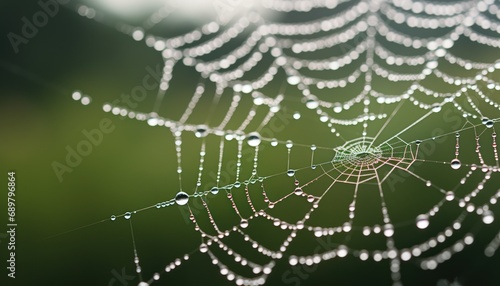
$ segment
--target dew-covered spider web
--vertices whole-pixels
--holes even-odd
[[[102,111],[169,135],[162,151],[170,154],[169,171],[154,170],[158,175],[177,183],[165,186],[165,199],[109,216],[103,223],[129,223],[133,241],[130,251],[138,276],[138,285],[167,285],[171,274],[184,266],[194,254],[208,257],[205,267],[237,285],[263,285],[272,274],[281,277],[283,284],[300,282],[302,278],[275,272],[276,267],[314,266],[330,260],[342,260],[361,264],[371,261],[385,267],[378,275],[389,278],[394,285],[414,283],[405,279],[404,266],[430,271],[452,262],[457,254],[477,243],[486,257],[497,256],[500,243],[500,229],[497,221],[500,175],[496,128],[500,119],[499,92],[500,4],[493,1],[445,1],[441,2],[402,0],[387,1],[283,0],[242,1],[219,0],[215,1],[148,1],[142,16],[123,20],[98,1],[89,1],[72,6],[79,14],[109,26],[156,51],[162,58],[162,75],[156,88],[146,94],[153,105],[134,108],[125,101],[114,104],[77,90],[72,96],[75,100],[102,106]],[[147,212],[155,212],[161,226],[168,217],[162,216],[166,208],[179,208],[189,219],[189,225],[199,237],[199,243],[175,258],[166,254],[162,268],[146,269],[148,255],[140,255],[143,245],[137,235],[135,219]],[[179,23],[191,9],[200,11],[186,26]],[[129,102],[145,96],[141,88],[131,89]],[[179,95],[176,87],[184,87],[184,93]]]

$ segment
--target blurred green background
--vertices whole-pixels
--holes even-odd
[[[35,1],[4,1],[0,3],[2,44],[0,48],[0,147],[1,185],[6,186],[7,171],[15,171],[17,180],[17,268],[15,280],[6,278],[5,258],[7,254],[5,236],[0,236],[1,285],[136,285],[140,282],[134,271],[132,242],[128,222],[122,219],[110,223],[108,217],[149,206],[173,197],[179,190],[175,152],[172,135],[167,128],[151,128],[144,122],[116,117],[102,111],[102,103],[111,102],[141,83],[148,66],[155,67],[162,62],[161,54],[109,27],[81,17],[73,11],[63,8],[32,38],[15,53],[6,35],[11,32],[20,33],[23,17],[30,17],[41,9]],[[186,253],[193,253],[191,259],[152,285],[231,285],[210,262],[209,257],[195,250],[201,238],[187,219],[185,208],[175,206],[141,212],[132,217],[136,241],[145,280],[155,272],[162,272],[166,264]],[[499,221],[484,227],[479,216],[468,216],[456,239],[471,231],[477,233],[476,242],[433,271],[420,270],[415,260],[402,264],[402,282],[407,285],[448,285],[446,281],[458,281],[463,285],[498,285],[500,260],[498,253],[492,258],[484,257],[484,248],[498,231]],[[427,210],[442,197],[439,193],[430,191],[417,179],[397,177],[383,186],[390,215],[397,227],[394,238],[399,249],[424,241],[446,227],[462,210],[455,206],[446,206],[427,230],[417,230],[412,222],[415,216]],[[310,269],[300,268],[301,274],[292,274],[286,259],[280,260],[268,280],[268,285],[390,285],[389,261],[367,262],[349,256],[324,262]],[[305,109],[295,86],[285,90],[285,100],[274,124],[285,128],[271,131],[278,139],[333,148],[345,142],[330,132],[313,111]],[[275,199],[293,190],[293,180],[285,175],[287,160],[286,148],[281,145],[273,149],[264,141],[259,159],[259,175],[281,174],[265,182],[267,194]],[[164,117],[178,119],[186,107],[201,76],[179,63],[159,114]],[[68,146],[74,148],[85,138],[82,131],[95,129],[107,117],[115,127],[71,173],[65,173],[61,183],[53,171],[52,162],[64,163]],[[351,186],[335,184],[310,221],[323,226],[335,226],[345,220],[353,190]],[[449,103],[441,113],[431,115],[426,121],[401,136],[409,142],[434,136],[433,132],[451,132],[465,122]],[[450,165],[424,162],[413,167],[416,173],[443,188],[453,189],[468,170],[451,171]],[[191,194],[195,187],[201,141],[186,133],[183,137],[183,190]],[[380,202],[374,184],[361,185],[357,212],[359,227],[365,222],[380,223]],[[209,204],[221,228],[229,227],[239,222],[222,191],[219,196],[209,197]],[[423,115],[423,111],[406,103],[382,135],[388,138]],[[259,242],[273,248],[286,234],[263,221],[257,221],[248,230]],[[479,47],[466,41],[459,41],[453,52],[480,61],[492,62],[498,58],[498,51]],[[429,145],[432,150],[424,159],[448,163],[453,157],[455,136],[449,136]],[[213,175],[216,171],[219,139],[209,135],[207,142],[208,148],[202,187],[207,188],[214,184]],[[293,197],[269,212],[294,223],[309,204]],[[358,231],[350,235],[339,234],[331,241],[357,248],[383,248],[383,238],[361,238]],[[309,233],[303,232],[290,247],[291,252],[301,255],[310,254],[321,243]],[[477,163],[473,131],[462,132],[461,160],[465,164]],[[211,108],[214,86],[207,83],[207,92],[189,123],[203,123],[205,112]],[[290,164],[292,168],[308,167],[311,154],[307,147],[293,147]],[[317,92],[318,96],[331,101],[346,99],[362,86],[357,84],[350,88]],[[241,103],[242,108],[233,118],[228,129],[235,129],[248,112],[251,100],[244,96]],[[361,137],[361,126],[337,129],[346,141]],[[273,83],[263,91],[273,98],[286,80],[283,74],[278,74]],[[85,106],[72,100],[71,93],[77,89],[92,97],[91,105]],[[308,191],[319,195],[332,182],[324,178],[312,184]],[[233,95],[226,90],[213,121],[222,116]],[[457,188],[457,193],[466,195],[481,178],[482,174],[473,174],[468,185]],[[297,172],[297,178],[304,183],[320,175],[321,171],[306,170]],[[6,187],[2,194],[0,235],[5,234],[6,210]],[[236,158],[236,143],[226,142],[225,165]],[[152,111],[155,90],[136,109],[147,113]],[[318,150],[314,160],[325,163],[333,158],[333,150]],[[495,193],[500,181],[497,175],[485,185],[485,196]],[[263,206],[260,185],[249,186],[256,205]],[[184,31],[194,23],[181,23],[165,28],[172,34]],[[250,214],[242,192],[233,192],[244,214]],[[235,239],[233,246],[251,259],[254,253]],[[384,122],[369,123],[368,136],[374,136]],[[377,79],[373,82],[383,91],[397,93],[400,87],[389,88]],[[394,106],[374,105],[374,112],[392,113]],[[339,115],[343,118],[353,118],[361,111],[354,108]],[[191,207],[200,212],[200,225],[205,224],[199,202],[191,200]],[[250,178],[251,165],[242,167],[241,181]],[[493,164],[491,147],[485,144],[484,150],[489,164]],[[498,112],[480,104],[487,115],[498,118]],[[303,115],[299,121],[290,117],[297,110]],[[228,183],[235,179],[233,171],[228,168]],[[107,221],[73,231],[69,231],[102,220]],[[484,136],[485,143],[491,139],[489,131]],[[293,21],[281,14],[280,21]],[[437,81],[429,83],[439,90]],[[247,131],[259,125],[252,124]]]

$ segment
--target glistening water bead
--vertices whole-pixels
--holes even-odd
[[[428,227],[429,225],[429,219],[428,215],[424,214],[420,214],[422,215],[417,216],[416,221],[416,226],[420,229],[424,229]]]
[[[441,111],[441,104],[437,103],[436,103],[431,106],[431,110],[436,113]]]
[[[219,191],[220,190],[216,187],[214,187],[209,191],[214,195],[216,195]]]
[[[456,169],[455,170],[460,168],[461,167],[461,163],[460,160],[456,159],[454,159],[451,161],[451,165],[452,169]]]
[[[247,137],[247,141],[248,145],[252,147],[256,147],[260,145],[261,141],[261,138],[259,133],[255,132],[250,132]]]
[[[180,191],[182,192],[178,192],[175,197],[175,202],[179,205],[184,205],[188,203],[189,197],[187,193]]]
[[[287,175],[290,177],[293,177],[295,174],[295,170],[291,169],[287,171]]]
[[[488,210],[484,211],[482,219],[483,223],[487,224],[491,224],[494,220],[494,215],[492,211]]]
[[[249,220],[243,219],[240,221],[240,227],[243,228],[247,228],[249,224],[248,221]]]
[[[295,194],[298,195],[302,195],[303,194],[303,190],[299,187],[297,187],[294,191]]]
[[[207,136],[208,132],[208,127],[205,125],[201,125],[197,126],[197,128],[195,132],[195,136],[199,138]]]
[[[454,192],[450,191],[448,191],[447,193],[446,191],[445,198],[448,201],[452,201],[455,197],[455,196]]]

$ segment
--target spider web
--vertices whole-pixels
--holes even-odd
[[[179,183],[176,191],[169,190],[168,198],[150,206],[111,216],[108,221],[128,220],[133,239],[134,263],[142,286],[154,284],[182,265],[195,253],[207,255],[221,275],[238,285],[263,285],[281,260],[292,266],[320,264],[324,261],[352,257],[361,260],[386,261],[394,286],[405,282],[401,270],[402,264],[411,263],[424,270],[433,270],[473,243],[483,224],[493,224],[500,191],[498,184],[499,163],[495,124],[499,120],[498,85],[500,14],[499,5],[491,1],[425,2],[417,1],[341,1],[320,0],[312,1],[218,1],[213,3],[212,18],[183,33],[167,28],[183,4],[170,0],[143,19],[120,22],[103,8],[80,4],[73,6],[79,14],[111,26],[162,54],[163,74],[152,110],[143,111],[105,102],[101,105],[104,112],[142,122],[144,126],[170,131],[177,173]],[[145,211],[158,210],[177,205],[184,210],[201,240],[198,248],[165,263],[164,269],[146,277],[143,273],[140,241],[135,239],[131,221]],[[184,85],[196,85],[187,103],[183,103],[180,116],[173,118],[164,108],[180,104],[168,95],[175,78],[172,74],[181,65],[198,73],[200,79],[178,79]],[[319,250],[297,245],[296,240],[313,241],[325,238],[334,240],[328,249]],[[495,256],[500,240],[500,231],[483,246],[485,256]],[[280,119],[294,135],[282,139],[275,125]],[[428,234],[426,240],[397,239],[422,230]],[[71,96],[87,106],[91,98],[77,91]],[[430,165],[440,170],[438,174],[426,171]],[[474,56],[463,45],[474,46]],[[312,131],[310,138],[300,136]]]

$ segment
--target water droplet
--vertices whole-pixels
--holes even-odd
[[[113,214],[110,218],[111,221],[115,221],[116,220],[116,216],[114,215]]]
[[[308,99],[305,104],[308,109],[314,109],[318,107],[319,105],[318,101],[317,101],[313,99]]]
[[[429,225],[429,219],[428,215],[424,214],[420,214],[422,215],[417,216],[416,221],[416,226],[420,229],[424,229],[428,227]]]
[[[314,169],[312,170],[316,169],[317,166],[315,165],[311,165],[311,169]]]
[[[301,118],[301,114],[298,112],[294,112],[293,117],[296,121],[297,120]]]
[[[287,171],[287,175],[290,177],[294,176],[295,174],[295,170],[291,169]]]
[[[341,245],[338,247],[337,254],[340,257],[345,257],[348,253],[347,247],[343,245]]]
[[[434,103],[436,104],[432,104],[431,109],[433,112],[437,112],[436,113],[441,111],[441,104],[439,103]]]
[[[129,219],[131,218],[131,213],[130,212],[126,212],[124,215],[124,218],[128,220]]]
[[[252,147],[256,147],[260,145],[261,141],[261,138],[259,133],[255,132],[251,132],[247,137],[247,141],[248,145]]]
[[[314,196],[312,195],[308,195],[307,200],[309,202],[313,202],[314,200]]]
[[[335,113],[339,113],[342,112],[343,108],[342,107],[339,103],[335,103],[335,107],[334,105],[333,110]]]
[[[286,146],[285,144],[286,148],[288,148],[289,149],[293,147],[293,142],[291,140],[287,140],[286,142]]]
[[[254,97],[253,101],[255,105],[260,105],[264,104],[265,100],[262,96],[258,96]]]
[[[487,128],[492,128],[494,124],[495,123],[491,120],[488,120],[485,124]]]
[[[199,248],[199,249],[201,253],[205,253],[208,251],[208,247],[207,244],[203,243],[202,243]]]
[[[287,78],[287,82],[291,85],[295,85],[299,83],[300,81],[300,77],[296,76],[290,76]]]
[[[494,220],[494,215],[492,211],[488,210],[487,210],[483,212],[483,217],[482,219],[483,223],[487,224],[491,224]]]
[[[387,237],[392,237],[392,236],[394,233],[394,229],[393,225],[389,224],[386,224],[384,227],[384,235]]]
[[[240,222],[240,227],[243,228],[247,228],[249,224],[247,220],[246,219],[242,219]]]
[[[304,227],[304,222],[302,221],[298,221],[296,225],[296,228],[299,229],[303,229]]]
[[[298,262],[298,260],[296,256],[290,256],[289,260],[289,264],[292,266],[295,266]]]
[[[272,139],[270,145],[271,143],[271,146],[275,147],[276,145],[277,147],[278,143],[277,139],[273,138],[275,139]]]
[[[195,136],[199,138],[207,136],[208,132],[206,131],[208,131],[208,127],[205,125],[201,125],[197,126],[197,128],[195,132]]]
[[[216,187],[214,187],[209,191],[214,195],[216,195],[219,191],[220,190]]]
[[[416,140],[415,143],[417,146],[421,144],[423,142],[420,140]]]
[[[274,113],[276,113],[280,110],[280,106],[278,105],[272,105],[274,106],[270,106],[270,111]]]
[[[302,195],[303,194],[303,190],[299,187],[295,189],[294,192],[296,195]]]
[[[312,146],[310,147],[312,151],[316,150],[317,149],[316,145],[312,144],[314,145],[310,145]]]
[[[158,118],[154,117],[152,117],[148,119],[147,122],[149,126],[156,126],[158,123]]]
[[[180,191],[182,192],[178,192],[175,197],[175,202],[179,205],[184,205],[188,203],[189,197],[187,193]]]
[[[460,160],[456,159],[454,159],[451,161],[451,165],[452,169],[456,169],[455,170],[460,168],[461,167],[461,163]]]
[[[230,141],[234,138],[234,134],[233,134],[230,132],[226,132],[225,136],[223,137],[227,140]]]
[[[232,185],[236,188],[239,188],[241,185],[242,184],[238,181],[237,181]]]
[[[452,191],[448,191],[447,193],[446,191],[445,198],[448,201],[452,201],[455,197],[454,193]]]

